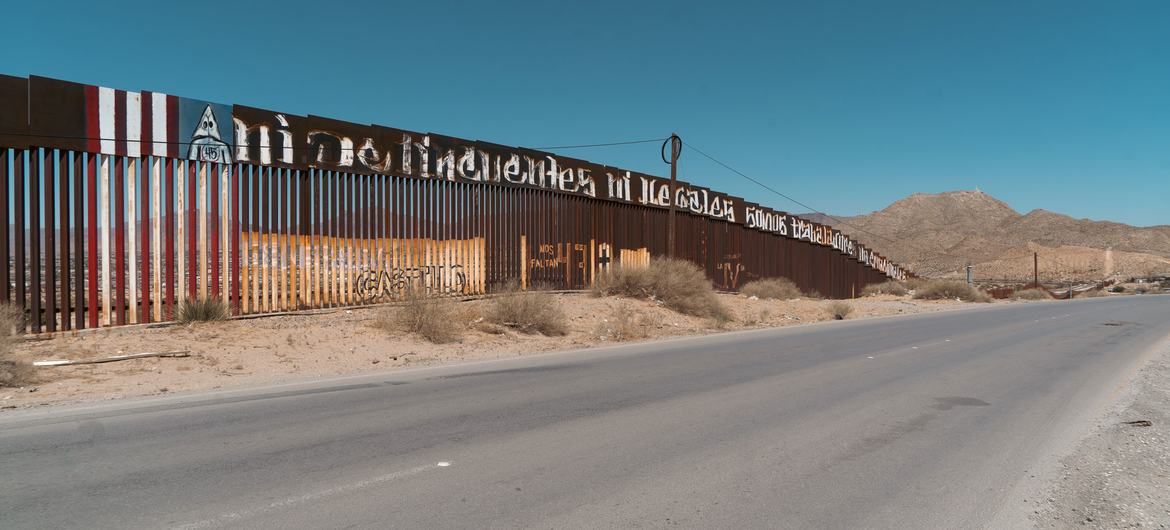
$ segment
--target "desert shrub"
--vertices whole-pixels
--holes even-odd
[[[991,302],[991,297],[984,292],[959,280],[933,280],[923,284],[915,291],[914,298],[931,300],[956,299],[967,302]]]
[[[508,287],[498,296],[489,301],[485,317],[488,322],[530,334],[537,333],[548,336],[559,336],[567,333],[567,317],[552,294],[541,290],[523,291],[514,285]]]
[[[592,289],[594,296],[618,295],[634,298],[652,299],[677,312],[694,316],[714,318],[717,322],[724,322],[730,318],[730,313],[718,298],[703,271],[691,262],[682,259],[664,258],[654,258],[647,267],[616,267],[595,279]]]
[[[749,297],[754,296],[760,299],[786,300],[798,298],[802,296],[801,292],[794,282],[786,278],[763,278],[746,284],[741,288],[741,292]]]
[[[924,278],[915,277],[907,278],[901,282],[907,289],[912,291],[920,288],[931,281]]]
[[[817,289],[812,289],[806,293],[806,297],[813,300],[821,300],[825,298]]]
[[[375,322],[375,326],[386,331],[412,333],[434,344],[457,342],[462,339],[462,328],[455,300],[448,298],[429,298],[411,289],[404,294],[403,305],[389,309]]]
[[[865,285],[862,291],[862,295],[869,296],[883,294],[887,294],[897,296],[903,296],[909,293],[907,286],[900,282],[891,280],[880,283]]]
[[[1115,293],[1124,293],[1126,290],[1124,286],[1120,285],[1115,285],[1109,289],[1110,292]]]
[[[1017,300],[1049,300],[1053,298],[1046,290],[1035,288],[1027,289],[1016,291],[1012,294],[1012,299]]]
[[[486,334],[497,335],[502,335],[507,334],[508,331],[506,327],[486,321],[480,321],[475,324],[475,329]]]
[[[832,301],[826,305],[825,310],[834,320],[842,320],[848,317],[853,311],[853,306],[843,301]]]
[[[1093,298],[1106,296],[1103,290],[1096,289],[1092,289],[1076,295],[1076,296],[1084,298]]]
[[[12,350],[21,339],[24,329],[24,314],[22,309],[11,304],[0,304],[0,387],[18,387],[34,382],[35,378],[34,369],[32,365],[15,357]]]
[[[176,321],[183,324],[189,324],[195,322],[202,322],[219,321],[227,319],[230,315],[228,307],[222,300],[214,298],[187,298],[180,303],[176,316]]]
[[[625,341],[645,339],[649,336],[648,329],[655,324],[647,314],[635,311],[624,305],[621,305],[611,311],[609,315],[598,322],[596,335],[603,339],[615,341]]]
[[[1145,294],[1149,292],[1149,288],[1142,286],[1140,286],[1135,289],[1135,293],[1138,294]]]

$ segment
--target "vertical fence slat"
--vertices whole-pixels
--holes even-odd
[[[10,271],[11,263],[10,229],[13,225],[11,217],[10,198],[11,173],[9,167],[11,159],[11,150],[6,147],[0,146],[0,216],[3,220],[3,228],[0,232],[0,260],[3,260],[3,265],[0,269],[0,302],[9,304],[12,300]]]
[[[122,325],[127,323],[126,316],[126,292],[125,257],[126,245],[125,228],[126,212],[125,197],[126,193],[124,164],[126,160],[121,156],[115,157],[114,184],[115,205],[112,213],[115,218],[115,293],[116,301],[115,306],[117,324]]]
[[[72,330],[71,295],[71,275],[70,236],[71,232],[70,205],[70,174],[69,153],[63,150],[58,152],[58,160],[57,164],[59,188],[58,199],[58,240],[59,248],[58,253],[59,259],[57,265],[59,269],[60,287],[58,294],[60,298],[60,326],[62,330]]]
[[[187,276],[185,280],[187,288],[187,298],[198,299],[198,273],[199,269],[198,262],[198,256],[196,244],[199,232],[198,212],[201,202],[197,189],[198,181],[196,162],[185,162],[187,174],[186,204],[186,221],[185,225],[187,238],[186,244],[186,267]]]
[[[15,303],[23,312],[28,309],[26,281],[26,204],[27,198],[26,194],[27,170],[25,158],[31,151],[21,150],[14,150],[13,167],[13,191],[14,213],[14,261]]]
[[[231,239],[231,257],[230,292],[231,306],[234,314],[241,314],[241,284],[240,261],[241,257],[240,236],[240,218],[241,214],[240,205],[240,165],[234,164],[231,169],[230,195],[231,211],[231,223],[230,227]]]
[[[147,309],[151,311],[150,316],[155,321],[162,321],[164,303],[162,293],[162,279],[164,274],[162,262],[162,214],[161,210],[162,196],[162,161],[157,157],[152,157],[150,185],[150,242],[150,267],[145,275],[148,280],[144,280],[144,292],[149,282],[150,295]]]
[[[43,177],[41,183],[43,187],[42,195],[44,199],[42,232],[44,239],[44,324],[47,332],[56,332],[56,279],[57,256],[55,247],[56,235],[56,213],[55,190],[57,179],[57,163],[54,149],[43,149],[42,167]]]
[[[113,325],[113,309],[111,301],[112,296],[111,285],[111,217],[110,213],[111,177],[110,157],[106,155],[99,155],[101,172],[100,189],[100,204],[98,212],[100,218],[101,242],[100,274],[102,305],[102,325],[107,326]]]
[[[205,300],[208,296],[208,222],[209,218],[208,183],[208,164],[204,162],[197,162],[197,199],[192,201],[192,207],[197,217],[197,238],[196,242],[198,255],[196,266],[197,273],[193,279],[198,287],[193,296]]]
[[[41,301],[42,300],[41,267],[42,254],[40,244],[42,238],[40,205],[41,169],[40,157],[41,149],[33,149],[29,154],[29,172],[28,191],[30,238],[29,244],[30,250],[29,260],[31,265],[29,273],[30,277],[30,328],[33,333],[40,333],[42,324]]]
[[[221,278],[217,281],[221,295],[221,299],[227,307],[232,307],[232,285],[231,281],[232,275],[231,260],[235,253],[235,249],[232,245],[231,230],[231,222],[233,215],[231,187],[231,166],[225,164],[220,166],[220,193],[219,200],[221,205],[219,221],[220,249],[219,269]]]
[[[128,158],[126,170],[126,212],[118,214],[120,219],[124,217],[128,220],[125,235],[126,242],[127,278],[127,297],[126,310],[128,314],[125,323],[139,323],[138,270],[138,258],[137,235],[139,220],[138,215],[138,180],[137,176],[138,159]]]

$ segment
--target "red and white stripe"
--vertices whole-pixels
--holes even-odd
[[[156,156],[178,158],[180,150],[178,130],[179,112],[177,97],[161,93],[143,92],[142,105],[142,113],[143,153]]]
[[[178,98],[164,94],[130,92],[104,87],[92,87],[86,87],[86,98],[88,123],[87,132],[90,151],[110,155],[137,157],[148,155],[177,157],[179,152],[178,137]]]

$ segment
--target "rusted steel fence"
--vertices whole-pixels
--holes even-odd
[[[361,305],[395,300],[409,287],[437,295],[486,294],[515,281],[527,288],[583,289],[612,266],[640,266],[665,253],[671,190],[664,179],[541,152],[414,132],[209,103],[150,92],[136,93],[47,79],[0,76],[0,212],[10,228],[1,234],[0,300],[26,308],[30,333],[168,321],[185,298],[219,298],[240,314]],[[680,181],[673,198],[677,207],[676,254],[703,266],[716,288],[733,290],[758,277],[788,277],[804,289],[839,299],[854,296],[868,283],[904,277],[907,272],[835,229]]]

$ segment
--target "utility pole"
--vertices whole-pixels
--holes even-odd
[[[668,242],[667,249],[669,257],[676,257],[675,244],[676,203],[677,163],[678,159],[681,154],[682,144],[681,138],[676,134],[672,132],[671,136],[663,145],[663,154],[662,158],[666,163],[665,150],[668,141],[671,147],[671,151],[669,163],[671,167],[670,172],[668,230]]]
[[[1034,252],[1034,280],[1033,284],[1035,288],[1040,288],[1040,285],[1038,281],[1038,252]]]
[[[972,265],[968,262],[966,266],[966,274],[967,284],[970,285],[973,283],[973,269]]]

